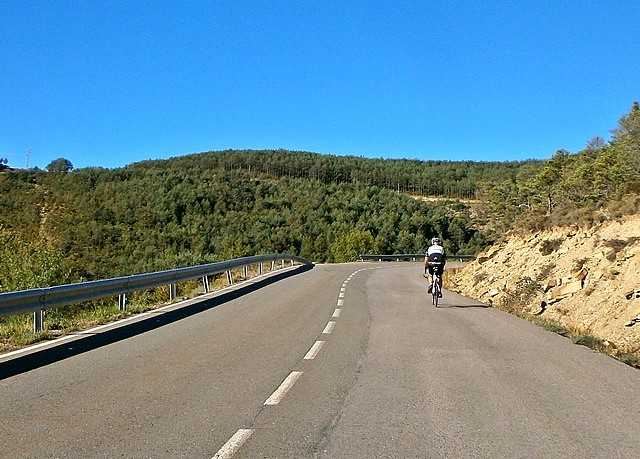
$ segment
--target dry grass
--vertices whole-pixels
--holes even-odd
[[[521,307],[512,307],[508,312],[543,328],[548,331],[552,332],[570,339],[575,344],[587,347],[595,351],[612,357],[634,368],[640,369],[640,349],[636,349],[635,352],[624,352],[612,343],[595,336],[578,328],[572,327],[568,327],[556,321],[525,312]]]

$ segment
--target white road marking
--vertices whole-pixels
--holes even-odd
[[[279,387],[264,403],[264,405],[274,406],[278,404],[284,397],[289,390],[295,383],[302,373],[302,372],[293,371],[283,382]]]
[[[334,318],[339,318],[341,313],[341,309],[337,308],[334,312],[332,316]]]
[[[226,292],[236,290],[243,287],[248,283],[255,283],[264,278],[273,274],[275,272],[271,271],[244,281],[196,297],[150,310],[109,323],[97,326],[93,328],[72,333],[53,340],[40,342],[40,343],[12,351],[0,355],[0,361],[19,355],[28,353],[44,347],[52,347],[68,341],[92,335],[106,328],[118,326],[129,322],[133,322],[150,315],[161,313],[171,309],[179,309],[189,302],[198,301],[218,296]],[[282,272],[294,269],[296,267],[288,267],[277,270]]]
[[[336,324],[337,323],[333,321],[329,321],[322,333],[325,334],[330,334],[335,326]]]
[[[343,292],[347,291],[346,290],[345,286],[344,288],[343,286],[340,291]]]
[[[320,351],[323,346],[325,342],[323,341],[316,341],[314,344],[304,357],[303,359],[306,360],[311,360],[315,358]]]
[[[345,294],[346,293],[343,292],[339,293],[339,298],[344,298]]]
[[[150,315],[154,312],[159,310],[162,308],[159,308],[152,311],[145,312],[128,318],[121,319],[117,321],[102,325],[86,330],[77,332],[49,341],[44,341],[40,343],[3,354],[0,354],[0,359],[2,359],[17,355],[24,354],[42,347],[50,346],[54,346],[58,344],[78,338],[79,336],[96,334],[99,331],[108,327],[113,327],[125,323]]]
[[[344,301],[343,299],[339,299],[337,302],[337,306],[342,306],[344,305]]]
[[[250,436],[254,431],[250,429],[239,429],[223,446],[213,457],[212,459],[227,459],[232,457],[235,453]]]

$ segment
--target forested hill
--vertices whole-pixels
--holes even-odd
[[[167,269],[262,253],[290,252],[317,262],[353,260],[358,253],[418,253],[424,251],[430,238],[435,235],[442,237],[450,252],[473,254],[488,242],[472,220],[466,204],[455,201],[423,202],[397,190],[408,191],[407,182],[417,185],[419,177],[449,178],[448,189],[456,189],[457,182],[496,173],[503,176],[515,173],[518,164],[478,164],[476,171],[473,163],[445,163],[421,164],[408,161],[369,160],[284,151],[229,151],[198,154],[167,160],[147,161],[116,169],[87,168],[70,171],[11,170],[0,173],[0,283],[3,291]]]
[[[411,194],[426,196],[442,196],[466,199],[472,199],[476,197],[479,182],[499,182],[513,178],[519,169],[526,164],[539,163],[535,160],[515,162],[433,161],[426,161],[403,159],[374,159],[351,156],[339,156],[297,151],[280,150],[229,150],[196,154],[173,158],[167,161],[146,161],[134,164],[129,167],[155,168],[160,167],[223,169],[228,171],[242,169],[253,175],[259,174],[270,178],[300,178],[320,181],[325,184],[339,184],[346,183],[378,187]]]
[[[165,160],[145,161],[117,169],[88,168],[71,171],[71,162],[62,158],[53,162],[48,171],[4,169],[0,171],[0,292],[174,268],[261,253],[288,252],[319,262],[348,261],[363,253],[422,253],[432,235],[441,236],[450,253],[475,253],[501,235],[515,228],[534,230],[554,225],[585,224],[640,210],[640,108],[637,103],[620,120],[609,143],[595,137],[582,152],[570,153],[561,149],[549,160],[514,163],[432,162],[341,157],[289,151],[228,151],[197,154]],[[436,195],[446,199],[428,202],[415,199],[410,195]],[[476,198],[473,209],[460,198]]]

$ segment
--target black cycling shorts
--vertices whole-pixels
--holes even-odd
[[[428,262],[428,271],[430,275],[437,274],[441,276],[443,273],[445,264],[442,262]]]

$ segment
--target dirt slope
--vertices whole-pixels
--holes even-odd
[[[488,249],[463,269],[449,277],[448,288],[483,302],[509,310],[523,310],[558,322],[566,327],[590,334],[613,343],[623,351],[636,354],[640,353],[640,216],[633,216],[585,229],[564,227],[529,235],[511,236],[504,242]]]

